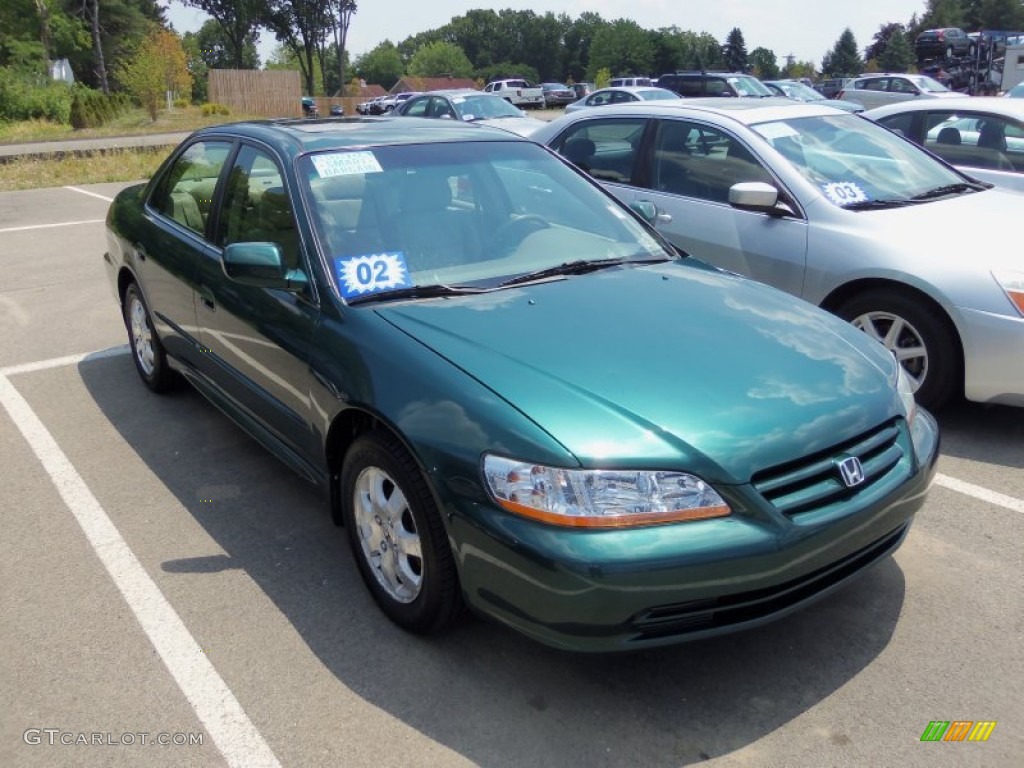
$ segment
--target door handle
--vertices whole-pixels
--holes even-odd
[[[672,217],[670,214],[659,211],[656,216],[657,222],[662,223],[672,223]]]
[[[198,290],[200,302],[210,311],[216,311],[216,303],[211,290],[205,286],[201,286]]]
[[[137,258],[141,261],[146,261],[147,255],[143,247],[136,245],[135,248],[135,254]]]

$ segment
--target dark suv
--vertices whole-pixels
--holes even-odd
[[[975,41],[971,38],[961,28],[942,28],[922,31],[916,39],[915,50],[918,61],[939,57],[951,58],[956,56],[973,55],[975,51]]]
[[[704,97],[768,97],[774,94],[755,77],[742,73],[716,72],[678,72],[662,75],[658,80],[658,86],[671,90],[683,98]]]

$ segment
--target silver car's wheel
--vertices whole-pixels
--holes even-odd
[[[837,308],[836,313],[881,343],[892,352],[911,380],[917,401],[927,408],[938,411],[963,387],[963,357],[959,338],[952,323],[939,306],[927,298],[897,287],[884,287],[856,295]]]
[[[420,594],[423,576],[423,563],[420,537],[405,495],[402,490],[388,473],[378,467],[367,467],[356,477],[353,504],[357,534],[364,557],[378,583],[391,598],[401,603],[409,603]]]
[[[897,360],[902,364],[910,379],[915,392],[920,388],[928,373],[928,351],[918,330],[905,319],[889,312],[876,311],[863,314],[852,319],[853,325],[881,343],[894,354]]]
[[[368,432],[355,439],[345,455],[340,478],[339,495],[342,517],[360,574],[378,605],[389,618],[407,630],[423,633],[439,630],[457,615],[462,605],[458,576],[446,531],[425,477],[412,457],[394,437],[386,433]]]

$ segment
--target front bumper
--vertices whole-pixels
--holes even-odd
[[[963,318],[961,329],[965,363],[965,396],[972,401],[1019,406],[1024,406],[1024,319],[961,308],[960,312]]]
[[[923,501],[935,471],[939,440],[935,420],[921,410],[912,430],[917,453],[912,473],[897,488],[863,499],[855,511],[804,525],[777,514],[748,486],[731,489],[730,502],[737,512],[728,518],[624,530],[588,531],[564,529],[517,517],[486,503],[464,501],[451,517],[464,594],[472,607],[547,645],[577,651],[605,652],[665,645],[749,628],[774,620],[832,592],[898,548]]]

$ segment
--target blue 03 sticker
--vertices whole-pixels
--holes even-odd
[[[411,286],[408,268],[402,252],[381,252],[383,253],[352,257],[338,257],[334,258],[335,275],[342,297],[346,299]]]

